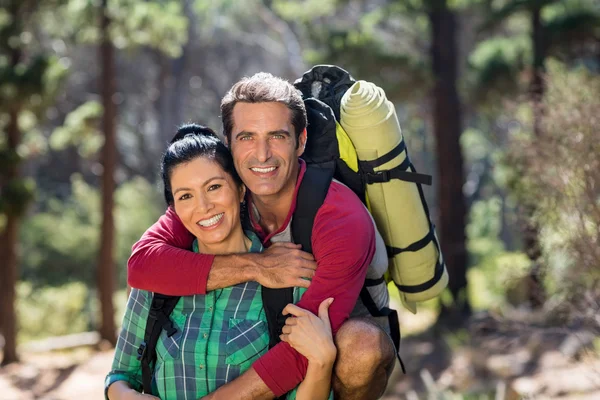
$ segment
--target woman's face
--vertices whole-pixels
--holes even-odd
[[[230,175],[217,162],[204,157],[199,157],[189,162],[178,165],[172,170],[170,181],[174,199],[174,207],[177,214],[185,226],[198,240],[201,252],[211,254],[224,253],[231,249],[231,240],[236,239],[238,235],[243,234],[240,221],[240,205],[245,193],[245,188],[238,186]]]

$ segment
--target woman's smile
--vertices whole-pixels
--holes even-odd
[[[207,219],[204,219],[197,222],[197,225],[204,229],[213,229],[220,225],[220,224],[223,220],[224,213],[219,213]]]

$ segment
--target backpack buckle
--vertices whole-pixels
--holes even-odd
[[[366,182],[367,184],[378,183],[382,183],[390,181],[391,178],[390,173],[387,169],[383,171],[373,172],[374,173],[370,172],[365,173],[366,178]]]
[[[141,360],[145,355],[146,354],[147,346],[146,341],[142,342],[137,350],[137,355],[138,353],[137,360]]]

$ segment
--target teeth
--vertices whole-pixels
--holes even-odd
[[[275,167],[269,167],[263,168],[255,167],[250,169],[256,172],[262,173],[266,173],[274,171],[277,168]]]
[[[198,224],[204,227],[209,227],[214,225],[220,221],[224,214],[225,213],[220,213],[208,219],[199,221]]]

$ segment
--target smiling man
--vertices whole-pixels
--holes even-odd
[[[254,279],[268,288],[308,287],[297,305],[316,314],[320,303],[330,297],[334,298],[329,314],[338,354],[334,372],[333,388],[338,399],[367,399],[379,397],[384,390],[395,359],[395,351],[390,339],[377,325],[363,319],[348,319],[356,304],[376,248],[373,222],[365,207],[351,190],[336,181],[331,183],[324,202],[315,216],[311,240],[316,269],[309,254],[286,242],[292,242],[291,223],[296,206],[296,197],[307,167],[301,157],[307,140],[305,107],[300,95],[290,83],[266,73],[260,73],[237,82],[224,97],[221,106],[224,132],[229,144],[237,171],[248,190],[246,196],[252,226],[268,249],[262,254],[238,254],[218,257],[186,251],[191,242],[188,233],[173,211],[169,210],[136,244],[129,265],[129,284],[134,287],[174,295],[200,294]],[[268,399],[285,394],[299,384],[306,374],[307,360],[285,342],[280,342],[255,362],[250,370],[211,394],[210,398],[237,399]]]

